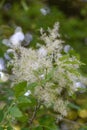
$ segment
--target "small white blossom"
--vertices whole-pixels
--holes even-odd
[[[40,75],[41,80],[42,79],[46,78],[45,77],[44,74]]]
[[[24,40],[24,36],[23,32],[17,32],[11,36],[9,40],[10,40],[10,41],[13,46],[18,46],[22,44],[20,43]]]
[[[25,36],[25,42],[27,42],[23,45],[27,45],[32,41],[33,37],[30,33],[26,33]]]
[[[4,58],[7,60],[11,60],[11,59],[7,53],[4,53]]]
[[[76,82],[76,88],[81,88],[82,85],[81,82]]]
[[[78,89],[84,89],[87,87],[82,83],[80,82],[76,82],[75,87],[76,91],[78,91]],[[81,91],[82,91],[83,90],[81,90]]]
[[[31,91],[29,90],[23,95],[25,96],[29,96],[31,93]]]
[[[6,74],[2,72],[0,72],[0,79],[3,83],[4,82],[8,81],[9,77],[8,74]]]
[[[65,45],[64,50],[65,54],[66,53],[70,52],[68,51],[71,50],[71,46],[69,45]]]
[[[11,57],[8,55],[13,54],[14,56],[15,52],[13,49],[9,49],[5,52],[7,53],[4,53],[4,56],[6,60],[11,60]]]
[[[5,70],[5,62],[3,58],[0,58],[0,71]]]
[[[7,51],[8,55],[10,53],[14,53],[16,52],[12,49],[8,49]]]
[[[42,57],[47,55],[47,51],[46,48],[42,47],[40,49],[39,47],[38,53],[41,57],[42,55]]]
[[[41,12],[44,16],[48,14],[49,12],[50,14],[50,9],[47,7],[43,8],[40,9]]]
[[[23,33],[21,28],[19,27],[18,26],[15,30],[15,32],[9,39],[5,39],[1,42],[7,46],[11,47],[16,46],[20,46],[22,41],[23,41],[25,37]]]

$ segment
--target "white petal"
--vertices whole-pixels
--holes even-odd
[[[0,72],[0,77],[1,81],[5,82],[8,81],[9,77],[8,75],[2,72]]]
[[[4,53],[4,58],[7,60],[11,60],[10,56],[6,53]]]
[[[47,54],[47,50],[45,48],[41,47],[38,51],[39,55],[42,56],[46,56]]]
[[[14,34],[10,37],[10,43],[11,41],[12,45],[17,46],[21,45],[21,43],[24,39],[24,34],[22,32],[18,32]]]
[[[25,96],[29,96],[31,93],[31,91],[29,90],[23,95]]]
[[[43,15],[46,15],[47,13],[47,11],[43,8],[40,9],[40,10]]]
[[[76,82],[75,85],[75,87],[76,91],[81,88],[84,89],[87,87],[82,83],[80,82]],[[83,90],[79,91],[81,92],[85,91]]]
[[[5,69],[5,62],[3,58],[0,58],[0,69],[1,71]]]
[[[26,33],[25,35],[25,39],[23,40],[25,40],[25,44],[24,45],[26,46],[32,41],[33,37],[30,33]]]
[[[41,8],[40,10],[43,15],[46,15],[51,12],[50,11],[49,7],[43,7],[45,8]]]
[[[64,52],[67,53],[68,53],[71,48],[71,46],[70,45],[66,45],[64,48]]]

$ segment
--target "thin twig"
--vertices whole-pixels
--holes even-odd
[[[70,122],[68,123],[76,124],[80,126],[82,126],[87,125],[86,123],[82,124],[84,123],[81,123],[71,120],[64,118],[63,117],[63,121]]]
[[[29,121],[29,126],[31,126],[33,122],[33,121],[35,118],[38,110],[39,110],[41,103],[39,101],[38,104],[35,106],[33,114],[30,120]]]

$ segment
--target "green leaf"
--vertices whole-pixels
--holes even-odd
[[[19,108],[15,106],[11,108],[10,111],[11,116],[16,117],[22,117],[23,115]]]
[[[72,99],[75,100],[76,100],[76,94],[74,92],[71,96]]]
[[[26,89],[27,83],[28,82],[22,82],[14,86],[14,90],[16,97],[22,96],[24,93]]]
[[[79,110],[80,109],[81,109],[79,106],[73,103],[69,103],[68,106],[69,107],[73,109]]]
[[[46,115],[42,116],[39,120],[40,126],[44,126],[42,127],[45,128],[47,130],[58,130],[58,126],[56,125],[53,117],[49,115]]]
[[[69,54],[67,54],[63,55],[61,58],[60,56],[60,61],[63,61],[69,58]]]
[[[66,68],[69,72],[76,75],[77,77],[80,76],[80,73],[73,68]]]
[[[4,114],[2,110],[0,110],[0,122],[3,120]]]
[[[31,100],[29,98],[22,96],[17,99],[19,103],[31,103]]]
[[[32,90],[34,90],[35,86],[36,87],[38,83],[37,82],[33,82],[33,83],[28,84],[27,89]]]

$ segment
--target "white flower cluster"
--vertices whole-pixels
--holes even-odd
[[[29,84],[37,82],[37,85],[34,90],[34,94],[38,100],[42,102],[46,107],[51,108],[49,107],[53,108],[54,111],[59,113],[63,116],[65,116],[67,113],[67,106],[68,100],[67,102],[67,97],[72,95],[77,89],[75,86],[76,82],[78,82],[79,74],[78,69],[80,64],[81,64],[79,60],[74,56],[72,56],[67,53],[64,54],[64,51],[62,54],[63,48],[63,44],[62,46],[63,41],[60,38],[60,34],[58,33],[59,27],[59,23],[55,23],[54,28],[52,29],[48,28],[48,33],[46,34],[42,28],[41,31],[41,38],[44,42],[45,44],[39,47],[40,48],[35,50],[31,48],[26,48],[21,46],[17,46],[14,51],[15,51],[13,60],[11,62],[13,66],[12,71],[14,78],[13,76],[13,81],[14,83],[18,83],[23,81],[27,81],[28,85]]]

